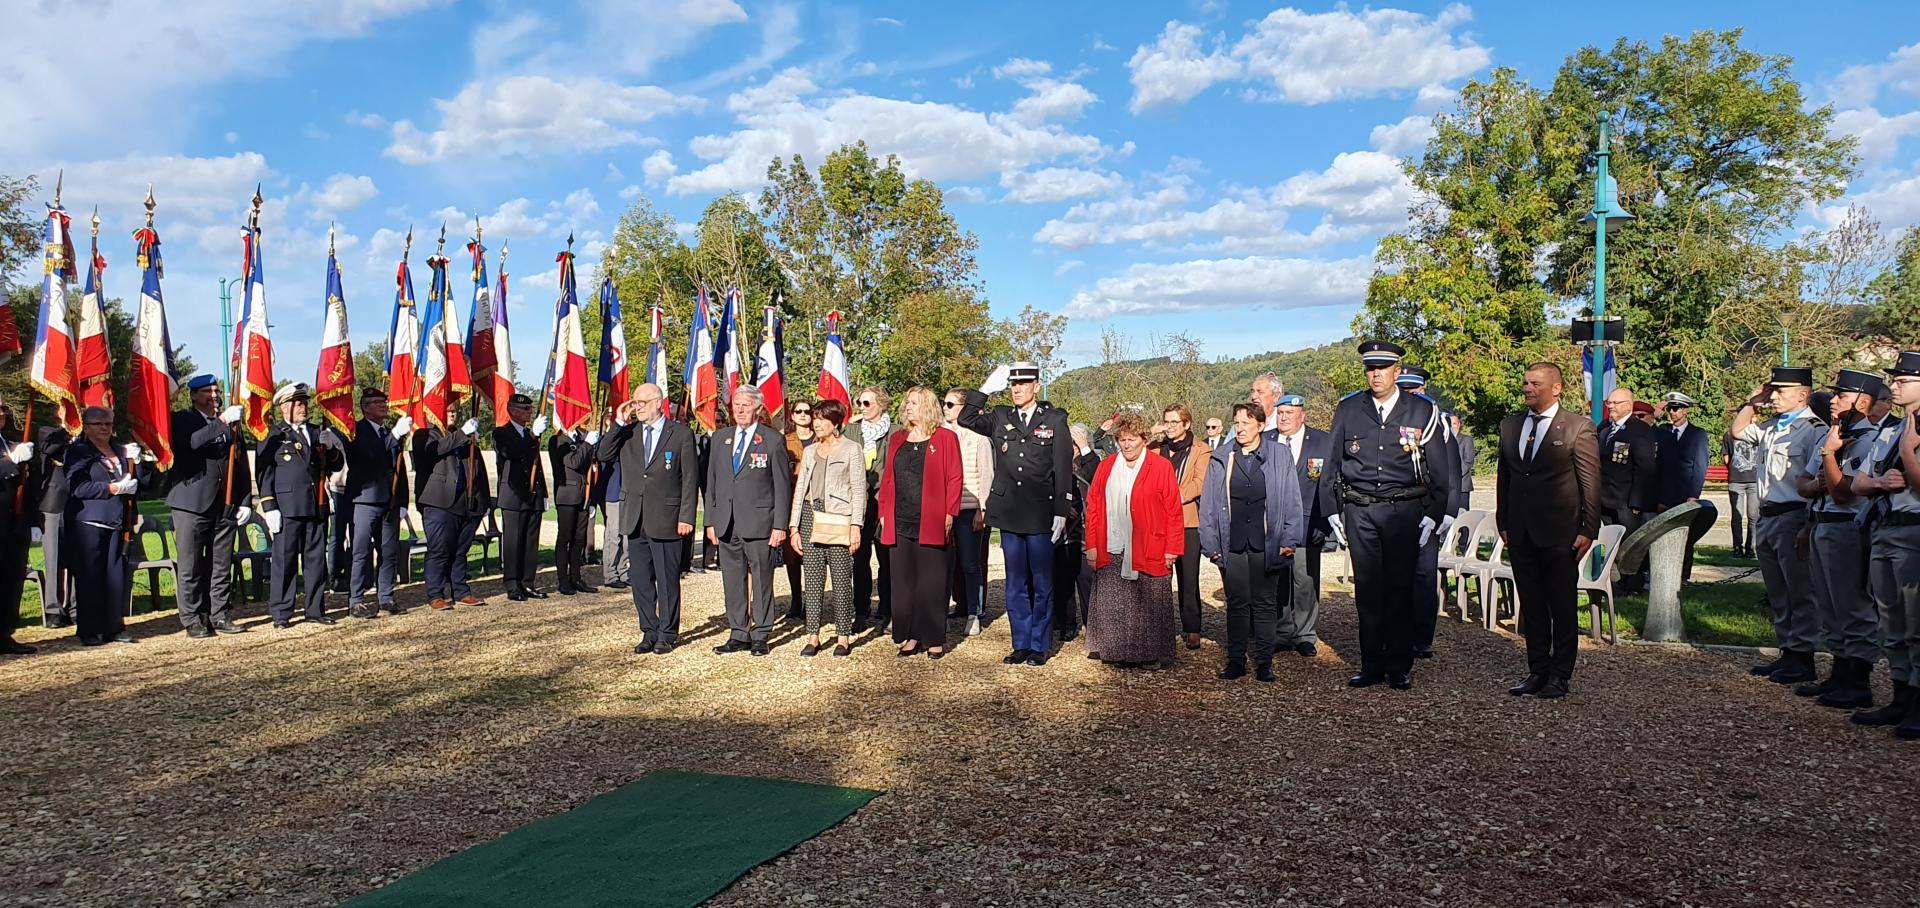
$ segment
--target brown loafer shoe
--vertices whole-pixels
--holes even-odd
[[[457,600],[459,604],[471,606],[475,606],[484,604],[484,600],[472,595],[468,595]]]
[[[453,608],[453,604],[446,599],[436,598],[430,602],[430,608],[437,610],[445,610]]]

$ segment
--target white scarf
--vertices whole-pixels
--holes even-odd
[[[877,420],[861,420],[861,427],[864,447],[870,450],[876,447],[879,441],[887,436],[891,428],[890,417],[883,413]]]
[[[1140,470],[1141,460],[1129,465],[1124,454],[1115,455],[1115,461],[1105,488],[1106,508],[1106,546],[1108,553],[1119,556],[1122,579],[1137,580],[1139,575],[1133,564],[1130,504],[1131,492]],[[1141,455],[1142,462],[1146,455],[1144,450]]]

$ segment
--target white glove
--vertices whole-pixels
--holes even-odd
[[[398,438],[404,438],[412,432],[414,428],[413,422],[409,416],[403,415],[396,422],[391,431],[394,436]]]
[[[228,424],[233,424],[238,423],[243,419],[244,413],[243,407],[237,404],[228,407],[224,410],[221,416],[221,422]]]
[[[1438,534],[1443,538],[1447,535],[1451,528],[1455,523],[1457,519],[1453,516],[1448,516],[1443,518],[1438,527]]]
[[[1328,518],[1333,537],[1338,544],[1342,547],[1347,547],[1348,543],[1344,529],[1343,518],[1339,515],[1333,515]]]
[[[469,436],[473,436],[477,434],[478,424],[477,419],[470,418],[462,426],[461,432]]]
[[[115,494],[132,494],[138,490],[138,478],[132,475],[127,475],[113,482],[110,486],[110,491]]]
[[[40,527],[31,527],[30,532],[31,542],[37,544],[41,542],[43,533]]]
[[[264,512],[262,515],[271,534],[278,535],[281,530],[283,519],[281,514],[277,510]]]
[[[1007,364],[998,365],[978,389],[982,392],[991,395],[1006,389],[1009,385],[1010,368]]]
[[[545,433],[549,425],[548,418],[544,415],[537,416],[532,425],[531,431],[534,436],[539,436]]]
[[[23,442],[13,446],[9,456],[10,460],[16,464],[25,463],[33,457],[33,444],[29,442]]]
[[[236,524],[244,524],[248,522],[253,512],[249,507],[243,505],[236,508],[234,514],[234,519]]]
[[[398,508],[398,522],[404,525],[408,523],[408,513],[405,507]]]
[[[123,447],[123,451],[126,458],[130,460],[138,460],[141,455],[141,447],[136,443],[128,443]]]
[[[1055,516],[1052,523],[1051,538],[1052,543],[1057,544],[1062,540],[1066,527],[1066,518],[1062,516]]]
[[[601,437],[601,433],[596,430],[587,433],[584,439],[585,443],[592,445],[597,444]]]
[[[1423,548],[1430,539],[1436,527],[1434,520],[1430,517],[1423,517],[1420,526],[1420,534],[1418,540],[1418,545]]]

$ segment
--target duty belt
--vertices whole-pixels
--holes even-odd
[[[1760,510],[1760,517],[1775,517],[1805,510],[1806,506],[1804,502],[1780,502],[1776,503],[1762,503]]]
[[[1849,523],[1857,522],[1856,514],[1852,512],[1816,511],[1811,514],[1811,521],[1816,524]]]
[[[1915,512],[1895,511],[1880,517],[1874,522],[1880,527],[1895,527],[1920,526],[1920,513]]]
[[[1369,494],[1343,485],[1340,489],[1341,498],[1347,503],[1362,506],[1369,506],[1381,503],[1394,503],[1415,500],[1425,497],[1426,491],[1419,489],[1403,489],[1389,494]]]

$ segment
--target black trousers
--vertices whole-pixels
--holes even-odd
[[[556,545],[554,551],[554,561],[557,584],[562,588],[578,588],[586,585],[581,577],[589,535],[590,513],[585,505],[557,505]]]
[[[642,634],[642,643],[648,646],[663,642],[671,645],[678,642],[680,607],[680,587],[682,539],[656,540],[641,534],[628,537],[629,574],[633,598]]]
[[[1437,620],[1440,599],[1437,584],[1437,563],[1440,553],[1440,530],[1436,527],[1425,546],[1420,547],[1414,579],[1414,595],[1418,610],[1415,614],[1415,623],[1411,642],[1414,652],[1431,652],[1437,628]],[[1417,526],[1414,540],[1418,542]]]
[[[31,526],[24,521],[17,521],[10,515],[0,517],[0,640],[10,639],[19,622],[19,608],[24,586],[28,552],[31,545]]]
[[[1602,507],[1601,522],[1622,525],[1628,537],[1644,522],[1645,514],[1637,515],[1629,508],[1610,509]],[[1615,588],[1615,594],[1633,595],[1643,591],[1648,578],[1648,569],[1644,561],[1640,572],[1621,576],[1621,581]]]
[[[1056,634],[1076,632],[1085,623],[1087,598],[1079,583],[1083,570],[1090,575],[1092,569],[1085,564],[1083,537],[1076,538],[1076,534],[1070,532],[1052,550],[1053,582],[1053,626]]]
[[[472,593],[468,583],[467,556],[478,528],[478,518],[471,518],[453,509],[424,506],[420,509],[427,545],[424,568],[426,598],[456,600]]]
[[[332,586],[340,590],[348,590],[351,566],[350,555],[349,529],[353,522],[352,505],[343,495],[330,495],[329,544],[327,554],[328,575]]]
[[[1219,563],[1227,602],[1227,657],[1230,662],[1245,663],[1250,653],[1257,664],[1271,664],[1276,642],[1281,605],[1279,599],[1282,584],[1277,576],[1267,573],[1264,551],[1224,552]]]
[[[391,607],[394,602],[394,588],[400,561],[404,556],[399,537],[399,509],[386,504],[352,504],[350,604],[361,605],[369,588],[376,587],[377,607]]]
[[[175,509],[171,511],[174,528],[178,569],[176,581],[176,602],[181,624],[187,629],[231,622],[232,599],[232,568],[236,527],[229,508],[219,507],[205,514]]]
[[[66,527],[68,549],[75,593],[74,612],[77,637],[113,637],[124,630],[124,616],[131,590],[131,562],[127,556],[128,544],[120,530],[103,528],[72,520]]]
[[[767,643],[774,622],[772,584],[775,563],[782,558],[780,551],[771,547],[766,538],[743,538],[736,535],[722,540],[717,547],[730,642],[743,643]]]
[[[864,625],[871,614],[883,623],[891,618],[890,548],[879,545],[879,522],[876,503],[869,499],[866,522],[861,529],[861,545],[858,552],[853,553],[854,568],[853,587],[854,612],[856,625]],[[871,601],[876,590],[879,597],[878,612],[873,611]],[[876,558],[878,562],[877,585],[873,564]]]
[[[1506,550],[1510,558],[1520,605],[1521,630],[1525,641],[1529,673],[1570,678],[1574,670],[1577,652],[1577,557],[1570,546],[1539,546],[1527,541],[1510,539]]]
[[[894,548],[891,581],[895,588],[894,601],[899,610],[893,617],[892,638],[895,644],[915,640],[918,648],[944,647],[947,633],[946,616],[950,575],[949,546],[921,545],[917,540],[896,536],[900,541]]]
[[[1418,538],[1423,509],[1418,499],[1365,505],[1346,503],[1343,512],[1353,569],[1362,672],[1394,674],[1411,671],[1413,635],[1422,601],[1418,596],[1415,566],[1419,555]]]
[[[789,543],[781,548],[786,577],[789,587],[789,598],[786,611],[786,617],[791,620],[804,618],[804,579],[802,570],[803,556]]]
[[[1199,633],[1202,628],[1202,609],[1198,580],[1201,555],[1200,548],[1199,529],[1195,528],[1185,528],[1184,550],[1175,566],[1175,582],[1182,632],[1190,634]]]
[[[303,578],[305,583],[304,614],[312,618],[323,617],[328,583],[325,565],[327,520],[323,517],[305,518],[283,517],[281,529],[273,538],[269,609],[274,620],[291,621],[297,602],[295,598]]]
[[[539,568],[538,555],[540,527],[543,515],[540,511],[502,509],[502,533],[503,585],[510,591],[527,589],[534,586]]]

